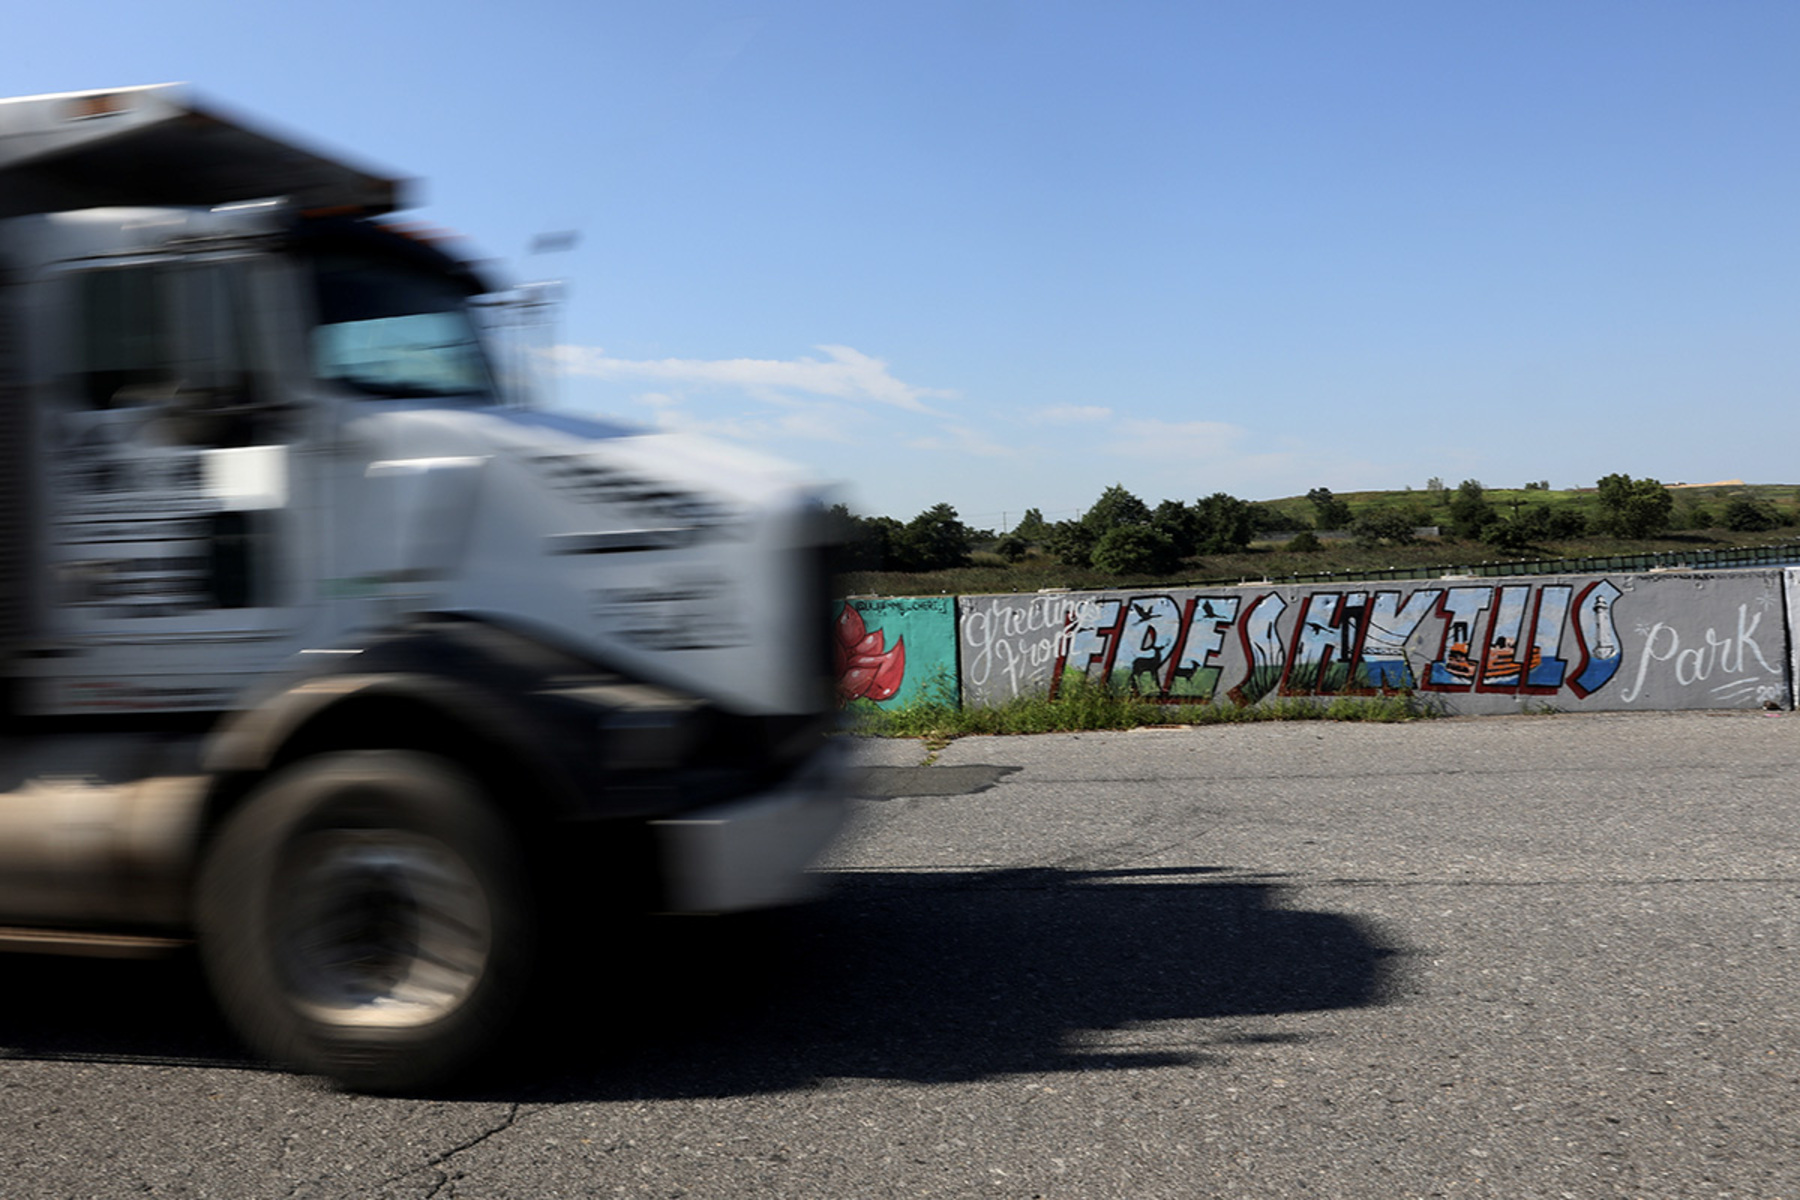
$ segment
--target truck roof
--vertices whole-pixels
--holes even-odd
[[[300,146],[284,136],[256,128],[197,98],[181,83],[0,99],[0,217],[98,207],[133,206],[203,206],[283,196],[299,207],[375,215],[403,207],[403,181]]]

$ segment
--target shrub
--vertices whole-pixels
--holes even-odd
[[[1064,565],[1083,568],[1092,566],[1092,554],[1098,539],[1090,528],[1079,520],[1060,521],[1051,526],[1045,540],[1046,549]]]
[[[1509,552],[1520,552],[1529,548],[1533,540],[1533,534],[1529,523],[1521,520],[1496,520],[1482,530],[1481,539],[1490,546]]]
[[[1641,539],[1668,528],[1673,510],[1673,496],[1658,480],[1651,478],[1637,479],[1621,474],[1614,474],[1601,478],[1597,484],[1598,499],[1602,512],[1601,524],[1604,532],[1626,539]]]
[[[1121,575],[1166,573],[1174,569],[1179,560],[1174,544],[1167,535],[1147,526],[1127,525],[1110,529],[1098,539],[1092,554],[1092,565],[1099,570]]]
[[[1738,532],[1762,532],[1774,529],[1781,524],[1780,517],[1769,507],[1749,497],[1738,497],[1729,502],[1724,512],[1723,523],[1725,528]]]
[[[1328,488],[1318,487],[1307,492],[1307,498],[1315,507],[1315,526],[1321,530],[1336,530],[1346,528],[1352,520],[1351,509],[1347,503],[1336,498]]]
[[[1309,553],[1318,551],[1322,549],[1322,543],[1311,530],[1303,530],[1287,542],[1284,547],[1287,551],[1299,553]]]
[[[1374,548],[1383,544],[1400,545],[1410,544],[1414,539],[1414,523],[1406,513],[1391,509],[1368,512],[1354,521],[1351,528],[1356,544],[1364,548]]]
[[[1490,502],[1486,499],[1482,485],[1477,480],[1464,480],[1457,488],[1448,505],[1455,535],[1460,538],[1479,538],[1487,527],[1499,519]]]
[[[1546,524],[1546,536],[1553,539],[1570,539],[1584,536],[1588,531],[1589,520],[1580,510],[1570,507],[1551,508]]]

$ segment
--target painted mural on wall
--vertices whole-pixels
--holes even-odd
[[[968,597],[961,602],[962,687],[968,703],[996,703],[1018,695],[1054,693],[1070,673],[1167,702],[1253,704],[1272,695],[1380,694],[1406,690],[1434,696],[1451,712],[1504,712],[1535,704],[1584,709],[1735,708],[1790,704],[1781,572],[1769,571],[1427,581],[1387,584]]]
[[[840,704],[862,699],[885,705],[903,706],[922,699],[941,699],[953,703],[959,702],[957,663],[956,603],[953,597],[859,598],[841,601],[834,622],[834,667]]]

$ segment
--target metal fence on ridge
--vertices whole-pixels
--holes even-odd
[[[1286,574],[1261,581],[1241,578],[1195,580],[1181,586],[1229,586],[1260,582],[1302,584],[1353,581],[1420,580],[1462,576],[1475,577],[1582,574],[1663,570],[1710,570],[1800,564],[1800,540],[1772,545],[1681,550],[1619,555],[1562,558],[1347,571]]]

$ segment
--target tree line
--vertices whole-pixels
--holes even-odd
[[[1595,533],[1631,541],[1657,536],[1675,527],[1675,504],[1672,492],[1655,478],[1635,478],[1615,472],[1596,481],[1596,512],[1592,515],[1570,506],[1511,502],[1509,514],[1489,501],[1480,482],[1467,479],[1444,497],[1451,532],[1455,537],[1479,540],[1503,550],[1520,551],[1544,540],[1565,540]],[[1715,523],[1734,532],[1765,532],[1790,522],[1765,501],[1746,495],[1731,498],[1718,513],[1696,504],[1685,515],[1688,528],[1710,528]],[[1526,491],[1548,491],[1546,483],[1528,484]]]
[[[1113,485],[1081,517],[1048,523],[1037,508],[1028,509],[1014,529],[1004,535],[968,528],[951,505],[937,504],[905,523],[890,517],[861,517],[839,504],[831,510],[847,543],[845,569],[923,572],[969,565],[975,542],[992,542],[994,552],[1008,563],[1022,560],[1033,545],[1039,545],[1063,563],[1121,575],[1171,571],[1186,558],[1244,550],[1259,533],[1284,527],[1286,519],[1273,509],[1218,492],[1192,503],[1165,499],[1153,509],[1121,485]]]
[[[919,573],[970,565],[973,545],[986,542],[1006,562],[1019,562],[1036,545],[1066,565],[1122,575],[1169,573],[1191,558],[1242,552],[1258,537],[1292,532],[1285,548],[1301,552],[1319,548],[1318,532],[1344,532],[1363,548],[1412,543],[1419,527],[1437,526],[1454,538],[1479,541],[1512,553],[1540,543],[1598,534],[1633,540],[1654,536],[1670,529],[1676,512],[1672,493],[1656,479],[1613,474],[1598,480],[1592,514],[1574,505],[1508,501],[1496,505],[1478,480],[1465,480],[1451,490],[1436,478],[1427,483],[1426,499],[1357,511],[1323,486],[1307,492],[1311,522],[1267,504],[1246,501],[1220,491],[1190,502],[1165,499],[1153,508],[1120,484],[1111,485],[1081,517],[1050,523],[1033,507],[1005,534],[969,528],[950,504],[938,503],[905,523],[890,517],[862,517],[837,504],[832,511],[845,547],[843,569]],[[1731,499],[1719,515],[1721,525],[1734,531],[1766,531],[1788,521],[1765,502],[1742,496]],[[1688,520],[1713,521],[1711,512],[1692,511]],[[1549,492],[1548,482],[1533,482],[1524,490]]]

